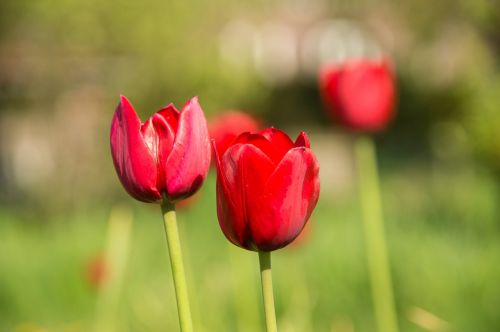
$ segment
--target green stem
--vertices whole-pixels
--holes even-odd
[[[177,224],[175,208],[174,204],[166,200],[165,199],[161,206],[163,215],[169,253],[173,277],[177,303],[180,327],[182,332],[193,332],[191,315],[185,275],[183,263],[179,236]]]
[[[369,137],[361,137],[356,140],[355,150],[361,203],[368,263],[371,281],[373,299],[376,319],[379,332],[398,332],[397,318],[395,309],[392,284],[384,230],[384,226],[377,165],[375,147],[373,140]]]
[[[266,323],[267,332],[277,332],[277,327],[275,311],[274,303],[273,290],[272,280],[271,263],[271,259],[270,252],[264,252],[258,251],[259,259],[261,276],[262,290],[264,304]]]
[[[129,254],[130,244],[133,222],[133,214],[126,206],[117,206],[112,209],[109,221],[104,261],[107,274],[107,279],[103,281],[99,288],[96,309],[96,319],[94,327],[94,332],[112,332],[118,330],[116,317],[119,304],[120,296],[123,290],[123,285]]]
[[[259,297],[256,292],[256,288],[251,279],[252,275],[248,275],[246,272],[250,262],[246,260],[248,253],[237,248],[231,243],[227,242],[226,251],[230,262],[232,278],[232,303],[235,309],[236,322],[237,326],[234,330],[241,332],[254,331],[258,331],[260,325]],[[244,284],[248,286],[242,288],[240,284]]]

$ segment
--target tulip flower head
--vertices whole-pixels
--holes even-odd
[[[351,60],[339,65],[324,66],[320,71],[319,80],[321,93],[327,109],[332,118],[338,120],[344,125],[356,131],[367,132],[376,132],[384,129],[393,117],[395,100],[395,85],[392,70],[387,60],[365,60]]]
[[[202,110],[196,97],[188,101],[180,112],[171,104],[162,109],[150,117],[146,122],[142,124],[132,105],[123,95],[113,117],[110,138],[113,161],[119,178],[124,187],[131,196],[143,202],[159,202],[164,199],[172,202],[191,196],[200,188],[207,174],[210,162],[210,146],[206,121]]]
[[[217,148],[213,142],[216,155],[217,179],[217,213],[221,229],[229,241],[236,245],[249,250],[260,251],[271,251],[284,247],[299,235],[309,218],[318,200],[320,187],[319,182],[319,165],[310,147],[309,139],[305,133],[300,133],[295,143],[282,131],[272,128],[268,128],[256,134],[244,133],[238,136],[221,156],[217,154]]]
[[[220,114],[209,122],[209,135],[215,141],[218,154],[222,155],[236,137],[243,132],[256,132],[261,128],[260,123],[254,118],[248,114],[240,111],[228,111]]]

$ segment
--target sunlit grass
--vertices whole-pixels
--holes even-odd
[[[483,175],[457,177],[447,181],[443,175],[438,186],[433,179],[419,181],[405,176],[383,174],[388,245],[395,287],[396,304],[402,331],[424,331],[447,326],[456,331],[495,330],[500,324],[497,309],[500,305],[500,230],[494,219],[496,215],[495,191],[490,178]],[[45,225],[18,220],[13,214],[2,213],[0,226],[0,331],[87,331],[93,324],[97,291],[87,280],[87,263],[104,250],[110,208],[99,207],[93,211]],[[278,323],[281,331],[373,331],[374,323],[361,224],[355,197],[335,198],[324,192],[311,221],[309,233],[298,245],[276,252],[273,257],[274,282]],[[257,253],[242,250],[228,243],[219,229],[216,218],[213,180],[209,179],[194,204],[180,210],[178,216],[185,258],[194,322],[197,331],[261,331],[264,325],[260,291]],[[133,229],[129,258],[119,302],[116,331],[176,331],[178,327],[175,299],[159,207],[127,200],[134,213]],[[452,186],[469,190],[464,196],[455,192],[446,198],[446,191]],[[462,214],[466,196],[479,203],[467,205],[466,214]]]

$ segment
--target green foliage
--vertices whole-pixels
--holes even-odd
[[[406,172],[385,174],[384,178],[388,239],[399,319],[403,331],[422,331],[413,321],[423,319],[411,313],[420,308],[448,322],[454,330],[465,331],[476,330],[495,331],[500,325],[496,310],[500,304],[500,269],[496,263],[500,260],[500,230],[497,224],[497,196],[488,176],[480,173],[473,175],[459,171],[447,178],[447,169],[438,169],[437,178],[425,178],[422,173],[410,177]],[[54,331],[86,331],[92,326],[97,292],[87,281],[86,270],[89,261],[104,250],[109,210],[102,206],[93,212],[74,216],[64,223],[55,223],[46,227],[23,223],[3,213],[0,229],[0,329],[8,331],[31,325]],[[356,331],[373,331],[374,324],[369,283],[367,274],[361,223],[355,200],[340,201],[324,194],[311,220],[310,231],[300,243],[274,253],[273,266],[278,323],[282,331],[327,331],[333,326],[354,326]],[[213,176],[192,205],[180,210],[178,214],[196,331],[257,331],[264,327],[261,301],[257,254],[240,249],[228,243],[220,231],[216,218]],[[175,301],[159,206],[136,203],[126,199],[135,209],[129,260],[117,317],[117,331],[141,331],[176,330],[178,326]],[[465,191],[449,191],[454,185]],[[475,200],[468,205],[469,197]]]
[[[448,322],[455,331],[497,331],[500,327],[500,242],[498,177],[488,175],[487,168],[500,173],[500,130],[499,9],[498,0],[395,1],[292,1],[282,2],[192,1],[2,0],[0,4],[0,325],[1,331],[88,331],[93,325],[97,292],[87,281],[87,264],[105,249],[108,214],[114,203],[125,201],[132,206],[135,214],[129,263],[118,310],[117,331],[177,330],[176,308],[159,207],[132,202],[124,193],[115,175],[108,149],[109,122],[120,93],[129,96],[143,118],[170,101],[180,106],[195,93],[209,116],[228,108],[242,108],[260,115],[272,125],[326,127],[314,77],[297,76],[295,80],[279,86],[265,85],[252,64],[237,67],[223,61],[219,51],[220,33],[230,19],[243,19],[258,29],[269,23],[288,23],[301,38],[317,21],[349,17],[389,43],[397,68],[399,97],[398,115],[389,131],[380,136],[383,191],[397,308],[402,331],[422,331],[422,310]],[[311,222],[311,231],[302,244],[279,251],[273,257],[278,322],[281,331],[350,331],[373,331],[374,321],[358,205],[353,197],[322,195]],[[213,178],[208,179],[198,201],[178,214],[197,331],[259,331],[263,326],[257,256],[228,244],[217,226]],[[41,156],[50,162],[44,178],[14,177],[16,166],[31,165]],[[26,146],[35,158],[22,159]],[[480,156],[481,164],[475,164],[470,155]],[[41,173],[39,168],[28,175]]]

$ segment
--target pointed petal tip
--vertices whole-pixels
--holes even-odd
[[[127,97],[121,94],[120,95],[120,100],[116,110],[117,112],[120,111],[120,112],[133,111],[133,113],[136,113],[134,108],[132,104]]]
[[[180,113],[174,143],[165,165],[168,169],[165,180],[168,194],[175,197],[185,193],[194,193],[199,187],[205,178],[209,168],[210,164],[211,149],[206,121],[203,111],[198,103],[197,98],[195,97],[187,101]]]
[[[160,109],[160,111],[163,110],[172,109],[176,110],[176,109],[173,103],[171,102],[169,103],[165,106]]]
[[[297,147],[301,147],[310,148],[310,141],[308,135],[303,131],[301,131],[296,139],[294,144],[296,148]]]
[[[246,131],[239,134],[239,135],[234,138],[232,142],[229,146],[229,147],[235,144],[240,143],[247,143],[249,138],[252,134],[248,131]]]
[[[195,97],[190,98],[186,103],[185,107],[193,105],[198,105],[199,107],[199,100],[198,96],[193,96]]]
[[[121,104],[126,104],[124,103],[130,104],[130,102],[126,96],[122,94],[119,95],[120,103]]]
[[[157,111],[156,115],[160,115],[164,117],[174,116],[177,120],[180,114],[179,110],[175,107],[173,103],[170,103],[168,104]]]
[[[203,113],[203,111],[200,104],[199,105],[198,97],[196,96],[194,96],[185,103],[180,113],[183,113],[189,110],[196,111],[194,112],[199,112]]]

